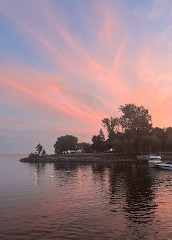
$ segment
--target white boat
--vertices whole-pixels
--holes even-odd
[[[172,170],[172,162],[168,162],[166,163],[161,163],[157,164],[158,167],[164,169]]]
[[[156,155],[150,154],[148,155],[137,155],[137,160],[145,161],[154,160],[152,159],[161,160],[161,156],[160,155]]]
[[[157,155],[150,155],[150,157],[148,161],[149,166],[152,167],[157,167],[157,164],[161,164],[162,162],[161,158],[162,160],[161,156]]]

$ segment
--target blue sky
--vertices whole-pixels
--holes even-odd
[[[34,150],[36,142],[41,142],[48,152],[53,152],[53,146],[58,136],[69,134],[77,136],[80,141],[91,141],[93,135],[98,133],[101,126],[101,120],[106,117],[119,116],[118,107],[127,103],[133,103],[137,105],[143,105],[148,108],[152,118],[154,126],[167,127],[172,125],[171,105],[172,101],[172,70],[171,65],[172,59],[172,2],[168,0],[149,0],[141,1],[90,0],[86,1],[76,0],[48,0],[29,0],[0,0],[0,66],[1,70],[0,85],[0,153],[28,153]]]

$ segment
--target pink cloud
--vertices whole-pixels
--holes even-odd
[[[8,96],[11,94],[14,98],[8,97],[7,102],[11,102],[16,101],[15,94],[19,99],[16,104],[22,105],[24,107],[28,107],[37,111],[43,111],[46,115],[46,113],[53,114],[61,114],[67,117],[78,120],[90,123],[95,124],[97,123],[99,119],[103,118],[104,114],[103,112],[93,109],[88,106],[83,104],[79,99],[75,99],[72,104],[68,98],[68,94],[70,95],[69,89],[65,89],[65,86],[62,86],[56,82],[55,86],[54,84],[48,83],[52,80],[58,79],[58,76],[53,76],[46,74],[40,73],[19,68],[10,68],[10,72],[8,66],[6,70],[4,67],[0,69],[2,74],[0,80],[1,88],[8,92]],[[21,103],[18,102],[21,101]]]
[[[46,6],[42,5],[42,11],[46,17],[46,25],[51,26],[52,24],[53,28],[52,32],[49,36],[48,32],[49,30],[45,27],[44,31],[38,29],[34,29],[34,25],[30,26],[27,22],[22,26],[20,26],[25,33],[29,35],[31,32],[31,36],[35,38],[44,48],[43,52],[49,57],[49,61],[56,67],[60,67],[65,73],[69,77],[76,78],[81,78],[83,86],[89,84],[96,89],[100,89],[101,93],[105,92],[113,98],[115,93],[120,91],[122,97],[126,96],[126,92],[128,95],[129,93],[128,89],[125,83],[120,79],[118,77],[113,66],[108,66],[108,64],[100,61],[92,57],[91,54],[84,50],[80,45],[74,38],[70,33],[62,20],[59,24],[55,24],[59,20],[53,14],[48,3]],[[68,46],[73,53],[72,56],[67,49],[63,47],[59,49],[59,46],[53,43],[56,34],[60,35],[63,39],[68,45]],[[124,48],[126,40],[124,40],[119,48],[116,56],[115,57],[115,64],[118,64],[121,53]],[[21,21],[20,17],[15,15],[14,21],[20,25]],[[12,10],[7,9],[11,12]]]
[[[161,55],[156,54],[156,51],[167,45],[168,41],[169,31],[163,34],[155,48],[154,39],[147,38],[147,43],[151,39],[151,44],[143,44],[141,52],[133,56],[130,55],[127,47],[130,40],[130,33],[127,28],[122,34],[119,34],[120,20],[112,14],[110,9],[100,10],[101,6],[96,9],[102,17],[102,29],[95,31],[100,49],[104,46],[109,55],[109,59],[99,56],[102,54],[96,56],[85,48],[70,31],[64,19],[55,15],[48,2],[34,1],[29,1],[28,8],[34,6],[33,20],[23,13],[19,14],[15,5],[4,5],[3,10],[7,17],[13,21],[13,24],[22,37],[32,45],[57,72],[60,70],[60,75],[56,73],[41,72],[23,67],[2,66],[0,70],[2,73],[0,82],[1,86],[10,97],[1,99],[1,101],[34,111],[38,111],[53,116],[61,116],[69,121],[75,120],[80,124],[83,122],[89,124],[89,127],[80,129],[73,127],[72,131],[84,134],[93,132],[101,122],[103,118],[112,114],[118,114],[117,108],[122,104],[133,102],[138,105],[144,105],[149,109],[153,117],[153,121],[154,125],[163,126],[171,124],[171,82],[172,77],[170,57],[161,59]],[[132,80],[132,74],[137,78]],[[71,130],[65,126],[64,130]],[[38,25],[40,20],[42,26]],[[35,24],[37,18],[39,21]],[[114,43],[118,43],[116,47]],[[131,73],[131,65],[133,73]],[[93,128],[89,128],[91,124]]]

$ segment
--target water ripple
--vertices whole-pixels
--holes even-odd
[[[172,183],[172,172],[151,169],[147,166],[140,166],[132,164],[80,164],[76,163],[38,164],[22,164],[18,162],[13,162],[14,170],[13,178],[8,178],[8,171],[11,171],[9,161],[6,167],[6,174],[0,175],[0,238],[4,240],[47,239],[76,239],[74,240],[95,239],[101,240],[108,239],[124,239],[129,240],[148,239],[172,239],[172,193],[171,189]]]

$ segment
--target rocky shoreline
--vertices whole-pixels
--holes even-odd
[[[20,162],[39,163],[38,162],[50,163],[61,162],[102,162],[127,162],[125,163],[133,162],[131,163],[137,162],[136,158],[121,158],[118,156],[114,154],[93,154],[95,155],[88,154],[84,154],[82,155],[78,155],[54,156],[44,156],[28,157],[20,159]]]

